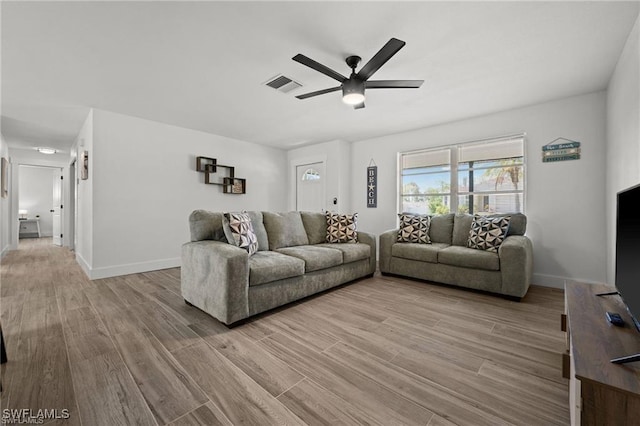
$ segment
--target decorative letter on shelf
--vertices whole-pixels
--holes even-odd
[[[223,165],[217,163],[217,159],[208,157],[198,156],[196,160],[196,170],[205,174],[205,184],[218,185],[223,187],[223,193],[232,194],[246,194],[246,179],[235,177],[235,167]],[[228,176],[222,178],[222,182],[215,182],[211,179],[213,174],[217,173],[218,168],[227,169],[228,171]]]

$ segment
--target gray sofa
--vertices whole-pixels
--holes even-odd
[[[228,243],[223,224],[223,213],[195,210],[189,217],[191,241],[182,246],[181,291],[185,302],[195,306],[228,325],[254,315],[359,278],[372,275],[376,267],[376,241],[373,235],[358,231],[358,243],[325,243],[327,226],[325,215],[321,213],[295,212],[281,213],[259,212],[248,212],[258,241],[258,251],[250,257],[246,250]]]
[[[531,240],[524,235],[526,230],[526,216],[519,214],[511,215],[509,230],[497,253],[483,250],[467,248],[467,242],[473,217],[467,214],[461,215],[448,214],[432,217],[429,232],[432,244],[425,244],[397,242],[397,229],[388,231],[380,235],[380,271],[384,274],[392,274],[464,287],[496,293],[519,299],[525,295],[531,282],[533,263],[533,252]]]

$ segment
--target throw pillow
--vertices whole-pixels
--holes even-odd
[[[326,212],[327,229],[326,242],[331,243],[338,243],[357,242],[357,233],[356,229],[357,213],[350,215],[343,215],[330,212]]]
[[[430,216],[426,215],[419,215],[407,213],[398,214],[400,221],[397,237],[397,241],[400,242],[419,243],[430,244],[431,242],[429,235],[429,231],[431,220]]]
[[[474,215],[471,226],[467,247],[487,251],[496,252],[506,237],[509,229],[510,221],[510,216],[496,217],[490,217]]]
[[[229,225],[230,230],[232,235],[233,241],[230,240],[229,243],[244,249],[249,253],[249,256],[253,255],[258,249],[258,244],[257,237],[254,231],[250,217],[245,211],[241,213],[225,213],[224,216]]]

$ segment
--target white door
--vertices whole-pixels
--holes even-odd
[[[62,175],[61,170],[56,169],[56,170],[53,174],[53,205],[51,210],[52,216],[53,232],[53,245],[62,246],[62,219],[61,215],[62,201]]]
[[[301,211],[320,212],[324,210],[325,204],[325,184],[326,180],[325,171],[325,165],[323,161],[315,163],[296,166],[296,210]]]

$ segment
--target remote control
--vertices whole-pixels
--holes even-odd
[[[606,316],[608,321],[614,325],[617,326],[624,326],[624,322],[622,318],[619,314],[611,312],[606,312]]]

